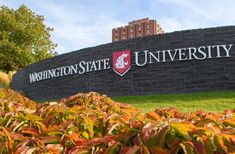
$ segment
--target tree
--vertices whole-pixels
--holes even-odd
[[[50,39],[50,33],[54,29],[47,27],[44,23],[44,16],[37,15],[24,5],[22,5],[17,9],[15,10],[7,8],[6,6],[1,6],[0,9],[0,70],[7,72],[20,69],[28,65],[41,60],[54,56],[55,54],[54,50],[56,46]]]

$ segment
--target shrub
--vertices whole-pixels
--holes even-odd
[[[56,102],[37,104],[27,98],[12,90],[0,88],[0,151],[3,153],[64,153],[73,154],[80,153],[87,154],[91,153],[98,154],[142,154],[169,153],[179,154],[183,153],[188,154],[194,154],[219,153],[223,154],[235,152],[235,110],[227,110],[222,113],[208,113],[200,111],[184,114],[172,108],[162,108],[145,114],[136,108],[128,105],[115,102],[107,96],[92,92],[88,93],[81,93]]]
[[[0,71],[0,87],[10,87],[13,75],[17,72],[13,71],[8,72],[8,74],[4,72]]]

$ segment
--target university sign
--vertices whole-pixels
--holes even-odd
[[[137,51],[125,50],[112,53],[112,60],[107,58],[90,61],[81,61],[75,64],[64,66],[59,67],[38,72],[34,72],[29,74],[29,82],[32,83],[54,78],[76,74],[82,75],[91,72],[111,69],[112,68],[114,72],[121,76],[125,75],[131,68],[132,65],[136,65],[142,67],[148,64],[155,65],[159,63],[178,61],[202,60],[208,59],[219,58],[226,58],[231,57],[230,52],[234,44],[222,44],[220,45],[212,45],[196,47],[192,47],[172,49],[151,51],[149,50]],[[134,59],[132,63],[132,58]],[[113,62],[111,66],[111,61]]]
[[[24,93],[30,98],[36,100],[53,100],[67,97],[80,92],[87,92],[94,91],[111,96],[122,96],[158,94],[170,94],[226,90],[235,90],[235,26],[221,27],[181,31],[126,40],[100,45],[62,54],[57,56],[34,63],[19,71],[13,76],[12,85],[13,88]]]

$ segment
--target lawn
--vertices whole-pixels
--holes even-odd
[[[133,105],[134,106],[139,108],[145,112],[152,111],[156,108],[159,107],[174,107],[178,109],[183,112],[190,112],[198,110],[201,110],[209,112],[211,111],[214,112],[222,112],[226,109],[235,109],[235,91],[224,91],[222,92],[206,92],[202,93],[182,94],[162,94],[158,95],[138,96],[132,96],[114,97],[113,99],[116,101]]]

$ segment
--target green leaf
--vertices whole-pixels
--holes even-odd
[[[47,131],[46,134],[50,136],[59,136],[59,137],[63,135],[64,133],[64,131],[62,130],[49,130],[51,131]]]
[[[173,129],[185,139],[187,140],[191,140],[192,139],[188,133],[190,131],[194,128],[196,127],[192,124],[188,122],[172,122],[168,124],[170,125],[169,126]]]
[[[18,70],[28,65],[33,63],[53,56],[54,54],[54,50],[57,44],[53,44],[50,38],[50,32],[53,30],[44,24],[44,20],[43,16],[38,16],[27,7],[25,5],[21,5],[18,9],[14,10],[3,6],[0,7],[0,57],[0,70],[3,70],[7,72],[11,71]]]
[[[89,135],[85,130],[83,133],[82,131],[82,136],[87,139],[89,139]]]
[[[135,137],[138,133],[139,132],[135,129],[129,129],[125,132],[124,137],[124,144],[127,145],[133,145],[134,143],[134,139]]]
[[[87,132],[88,130],[89,138],[93,138],[94,134],[94,129],[93,131],[94,125],[94,124],[92,120],[90,118],[84,117],[84,122],[86,126]]]

